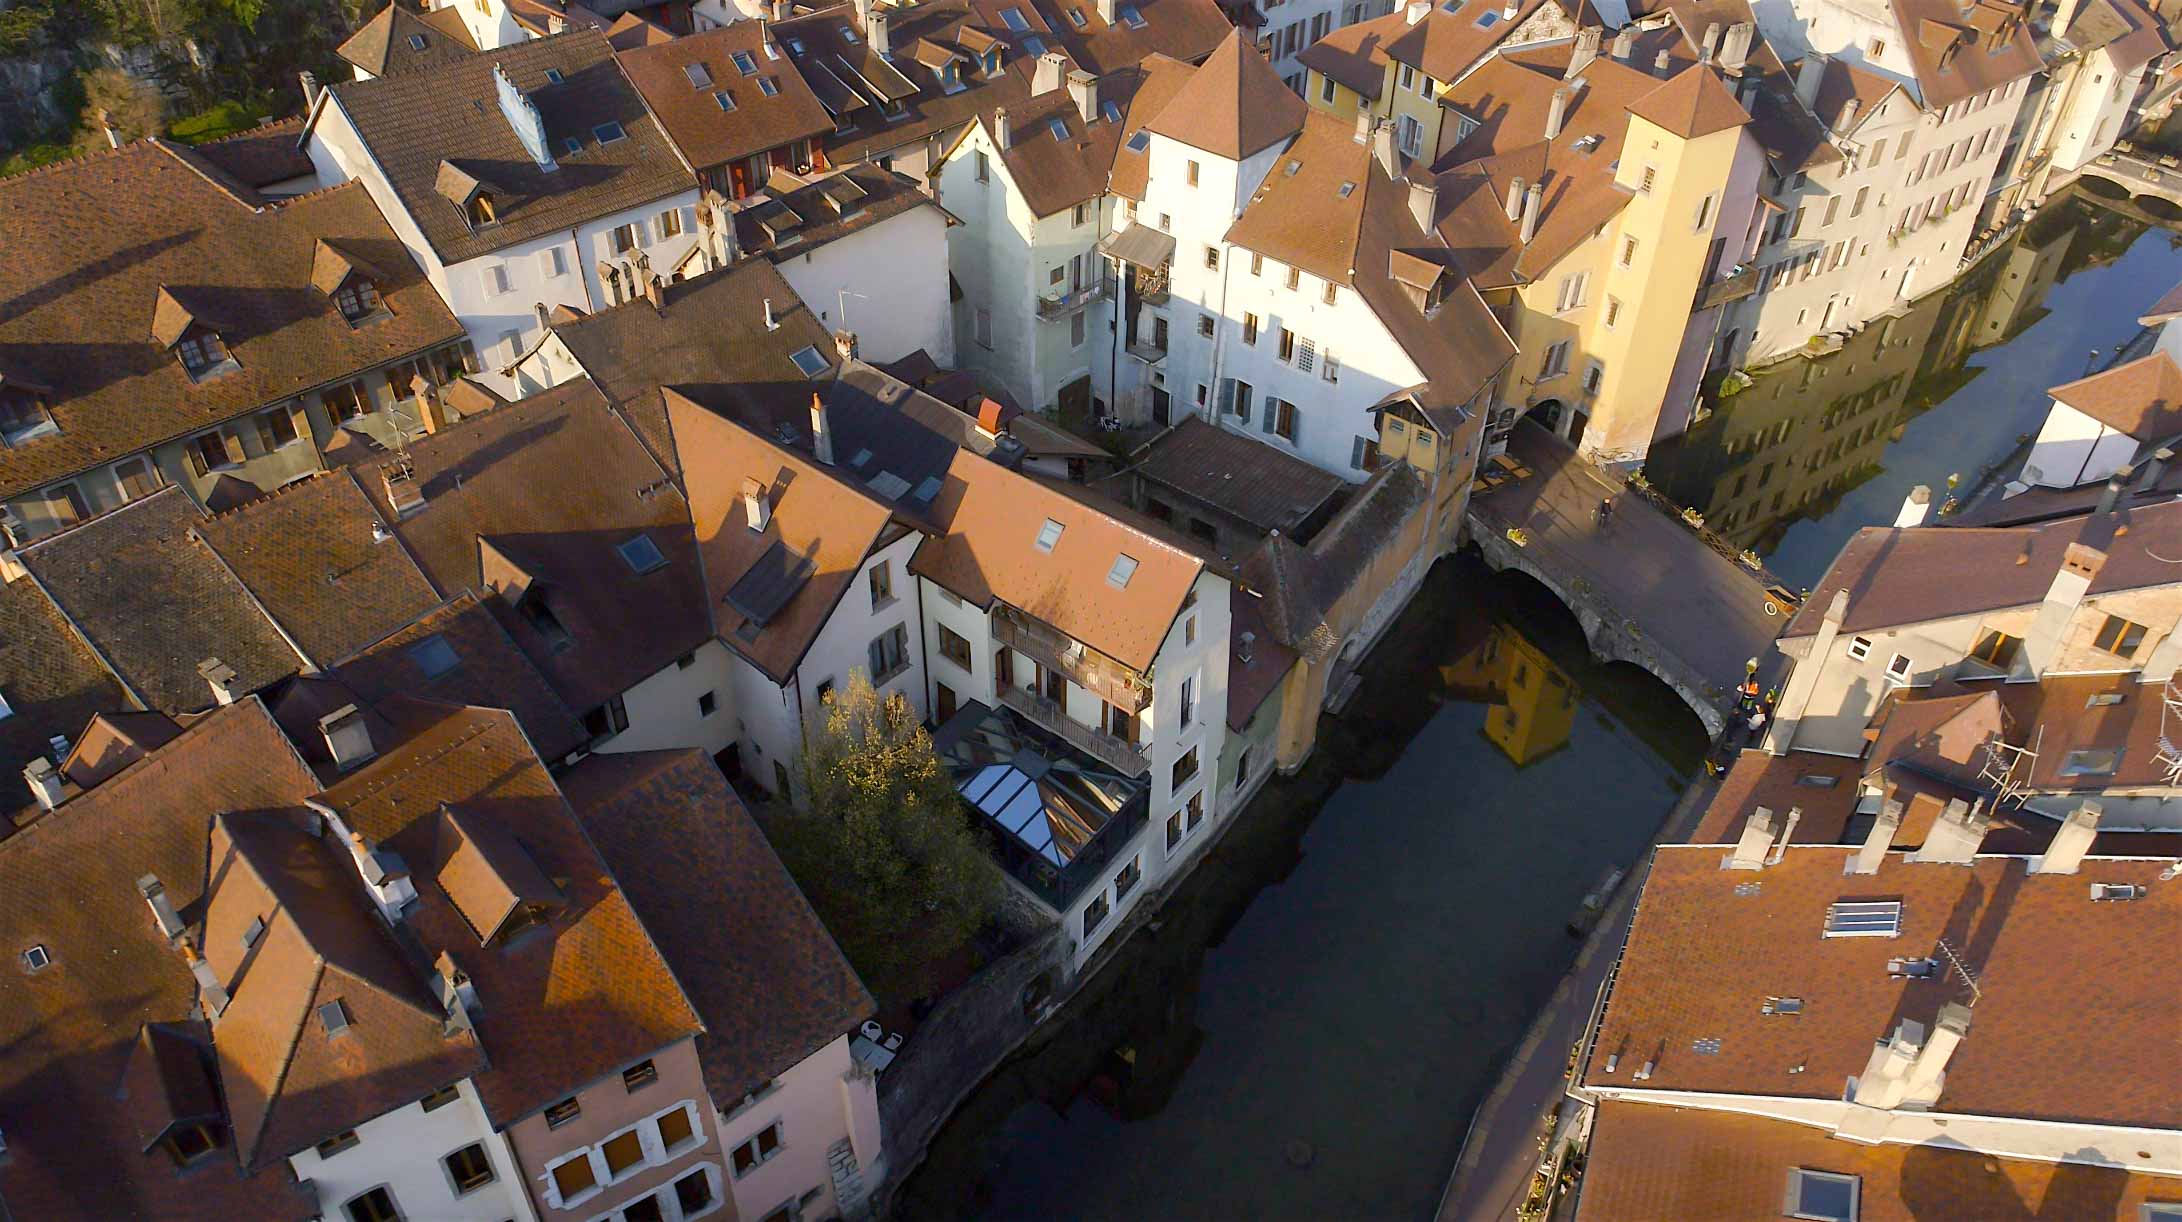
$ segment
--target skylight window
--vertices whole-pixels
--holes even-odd
[[[1343,182],[1338,190],[1338,194],[1339,198],[1344,199],[1351,197],[1355,188],[1356,184],[1352,182]]]
[[[564,138],[564,150],[569,154],[580,153],[583,146],[580,137],[569,136]]]
[[[1044,54],[1046,47],[1042,39],[1034,35],[1023,39],[1023,46],[1026,53],[1033,57],[1039,57]]]
[[[703,63],[691,63],[682,67],[685,75],[692,87],[699,90],[708,89],[713,83],[708,69]]]
[[[641,574],[650,572],[665,566],[666,560],[658,546],[646,534],[639,534],[617,546],[616,550],[625,563],[636,573]]]
[[[1140,130],[1130,137],[1126,146],[1131,152],[1141,153],[1147,149],[1149,137],[1147,132]]]
[[[713,94],[718,108],[725,112],[733,112],[736,108],[736,104],[730,92],[724,89]]]
[[[790,359],[807,378],[814,378],[828,367],[826,362],[815,346],[806,345],[791,354]]]
[[[1087,17],[1081,8],[1068,9],[1068,15],[1072,25],[1079,30],[1087,27]]]
[[[731,59],[736,69],[745,76],[755,75],[757,71],[757,65],[755,59],[750,53],[743,51],[732,52]]]
[[[1036,538],[1035,545],[1039,551],[1048,553],[1052,552],[1063,534],[1064,528],[1063,524],[1049,518],[1044,521]]]
[[[0,695],[0,720],[4,720],[13,715],[13,709],[6,699],[4,695]]]
[[[941,480],[937,477],[926,477],[915,488],[912,499],[921,503],[929,504],[934,500],[942,485]]]
[[[598,142],[602,145],[613,143],[627,138],[625,130],[619,122],[610,122],[593,127],[593,133]]]
[[[408,38],[408,44],[413,51],[424,51],[427,45],[425,37],[420,34],[411,34]]]
[[[34,973],[42,970],[52,962],[52,956],[43,944],[35,944],[21,953],[21,960],[26,970]]]
[[[1070,139],[1066,122],[1058,118],[1049,118],[1048,122],[1049,130],[1056,141],[1065,143]]]
[[[408,649],[408,656],[426,679],[434,679],[452,670],[458,665],[459,659],[450,644],[440,634],[434,634],[423,639]]]
[[[1498,22],[1502,17],[1497,9],[1488,8],[1480,14],[1475,23],[1477,28],[1484,29],[1489,28]]]
[[[758,84],[762,95],[768,97],[778,96],[779,88],[776,78],[768,76],[758,78]]]
[[[1298,173],[1301,167],[1300,161],[1296,159],[1289,159],[1284,166],[1284,176],[1293,176]]]
[[[853,26],[843,23],[839,28],[839,32],[844,42],[850,45],[858,45],[859,39]]]
[[[338,1035],[345,1031],[350,1026],[350,1017],[342,1001],[337,998],[317,1007],[316,1012],[326,1035],[330,1037]]]
[[[2110,775],[2116,771],[2122,754],[2119,750],[2095,750],[2070,751],[2065,755],[2059,770],[2060,776],[2085,776]]]
[[[1823,936],[1827,938],[1854,937],[1898,937],[1901,929],[1902,905],[1900,901],[1838,901],[1828,907]]]
[[[1788,1216],[1818,1222],[1857,1222],[1860,1180],[1856,1177],[1800,1168],[1790,1169],[1786,1198]]]
[[[1010,7],[1001,11],[1001,17],[1007,29],[1013,32],[1021,33],[1029,30],[1030,26],[1021,9],[1016,7]]]
[[[1101,103],[1100,112],[1103,119],[1108,122],[1117,123],[1121,120],[1121,112],[1117,102],[1106,100]]]
[[[1125,589],[1138,566],[1138,560],[1125,554],[1118,554],[1107,576],[1107,582],[1116,588]]]
[[[556,85],[563,83],[565,78],[558,68],[549,68],[544,72],[549,83]]]
[[[791,54],[798,55],[804,54],[806,49],[804,42],[800,38],[792,37],[788,40],[788,44]]]
[[[1132,29],[1139,30],[1147,28],[1148,24],[1142,16],[1140,10],[1134,5],[1125,5],[1118,8],[1117,15],[1122,23]]]

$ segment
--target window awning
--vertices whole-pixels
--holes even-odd
[[[1099,245],[1101,253],[1141,267],[1156,269],[1170,263],[1176,247],[1176,241],[1173,235],[1147,225],[1133,223],[1129,227],[1102,240]]]

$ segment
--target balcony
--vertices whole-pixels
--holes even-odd
[[[1165,344],[1154,338],[1139,338],[1128,343],[1124,349],[1128,355],[1148,366],[1157,366],[1163,362],[1167,354]]]
[[[1059,703],[1026,688],[1007,685],[999,693],[1001,703],[1072,746],[1124,774],[1133,777],[1147,775],[1150,763],[1138,748],[1114,736],[1081,724],[1068,716]]]
[[[1155,306],[1167,304],[1170,294],[1171,265],[1163,263],[1151,268],[1131,267],[1131,282],[1136,298],[1141,304]]]
[[[1103,277],[1095,283],[1070,291],[1052,294],[1041,294],[1037,300],[1037,316],[1042,321],[1058,321],[1080,312],[1090,305],[1108,298],[1111,294],[1112,283]]]
[[[1746,298],[1755,293],[1760,277],[1760,269],[1753,265],[1743,267],[1734,273],[1700,286],[1692,311],[1699,312]]]
[[[991,628],[994,639],[1025,654],[1049,670],[1058,672],[1096,697],[1135,717],[1151,703],[1151,687],[1148,679],[1130,667],[1095,650],[1002,603],[992,615]]]

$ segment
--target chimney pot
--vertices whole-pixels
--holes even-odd
[[[745,477],[742,486],[742,495],[748,528],[755,532],[762,532],[768,528],[770,520],[770,509],[768,489],[754,477]]]
[[[48,813],[54,810],[65,801],[62,777],[52,761],[41,755],[33,759],[23,770],[24,777],[40,808]]]
[[[845,329],[834,332],[834,338],[837,355],[842,362],[846,362],[858,359],[859,349],[859,341],[856,333]]]
[[[201,677],[205,679],[212,690],[216,702],[222,706],[234,703],[241,691],[236,670],[216,657],[210,657],[201,661],[198,668]]]
[[[1062,88],[1068,68],[1068,58],[1059,51],[1049,50],[1039,56],[1033,71],[1032,94],[1038,96]]]
[[[1851,97],[1844,102],[1837,118],[1834,130],[1838,134],[1844,134],[1852,129],[1860,107],[1859,99]]]
[[[1738,22],[1728,28],[1719,53],[1719,60],[1723,68],[1736,73],[1743,72],[1748,61],[1748,54],[1755,37],[1756,29],[1753,22]]]
[[[1101,20],[1110,26],[1117,20],[1117,0],[1097,0],[1097,10]]]
[[[777,331],[780,326],[770,297],[763,300],[764,314],[764,325],[767,332]]]
[[[319,726],[337,770],[347,772],[376,755],[368,723],[355,705],[350,703],[319,718]]]
[[[825,465],[834,465],[833,436],[831,432],[828,409],[821,395],[814,391],[811,397],[810,418],[813,454],[816,461]]]
[[[1561,133],[1565,119],[1566,108],[1572,93],[1571,87],[1565,85],[1556,88],[1551,98],[1546,122],[1545,139],[1551,141],[1558,138]]]
[[[1598,26],[1587,27],[1578,33],[1572,48],[1570,60],[1564,71],[1564,80],[1573,80],[1581,76],[1596,58],[1602,31]]]
[[[1699,58],[1700,64],[1711,64],[1719,46],[1721,31],[1720,23],[1714,22],[1707,25],[1701,39]]]
[[[1669,52],[1663,49],[1655,55],[1654,68],[1656,73],[1663,76],[1667,74],[1670,68],[1671,58]]]
[[[866,39],[873,51],[884,58],[891,58],[890,13],[874,10],[865,18],[865,29]]]
[[[426,498],[423,486],[415,477],[413,466],[405,459],[388,465],[382,472],[384,490],[397,519],[410,517],[425,507]]]

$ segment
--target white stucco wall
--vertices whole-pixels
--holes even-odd
[[[2023,481],[2044,487],[2065,488],[2105,480],[2134,457],[2138,442],[2065,404],[2054,401],[2023,468]]]
[[[808,252],[777,261],[778,270],[828,328],[852,330],[858,337],[860,358],[875,363],[894,361],[921,347],[942,367],[953,367],[955,349],[949,298],[949,231],[943,214],[937,207],[919,206]]]
[[[324,1159],[312,1148],[293,1155],[288,1161],[298,1180],[311,1183],[326,1218],[345,1218],[344,1204],[375,1187],[385,1185],[405,1218],[489,1221],[536,1218],[508,1148],[492,1127],[469,1080],[458,1083],[459,1098],[430,1112],[414,1101],[357,1127],[358,1144]],[[482,1143],[496,1176],[492,1182],[459,1197],[442,1158],[472,1143]]]
[[[728,648],[716,639],[709,639],[689,653],[689,667],[673,661],[622,694],[629,727],[593,748],[605,753],[695,748],[714,755],[736,741],[736,714],[732,705],[733,665]],[[700,709],[700,698],[709,693],[715,698],[715,710],[708,715]]]
[[[1044,406],[1035,361],[1037,323],[1031,270],[1034,218],[982,124],[974,125],[939,172],[939,201],[964,223],[947,233],[950,267],[963,292],[963,300],[952,304],[950,316],[960,366],[990,372],[1026,407]],[[990,315],[989,343],[980,343],[976,320],[981,309]],[[982,182],[977,175],[981,155],[987,172]]]
[[[2144,67],[2120,72],[2106,47],[2089,52],[2076,67],[2074,84],[2061,108],[2051,136],[2054,170],[2062,172],[2074,171],[2101,154],[2110,151],[2127,126],[2128,112],[2144,76]]]

